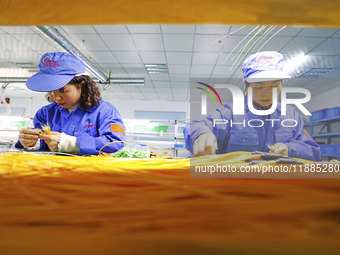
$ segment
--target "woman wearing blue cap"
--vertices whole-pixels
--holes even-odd
[[[257,151],[272,152],[288,156],[316,161],[321,160],[321,155],[320,148],[303,128],[304,124],[303,120],[299,114],[293,107],[287,105],[287,112],[285,116],[281,114],[280,102],[275,110],[269,115],[255,115],[249,108],[247,104],[247,99],[248,89],[252,88],[252,96],[253,108],[260,110],[265,110],[271,108],[273,100],[273,88],[276,88],[278,96],[281,89],[283,79],[290,78],[289,75],[283,72],[283,57],[280,53],[273,51],[255,53],[249,57],[243,62],[242,70],[244,74],[245,94],[245,111],[244,115],[233,115],[233,105],[228,103],[217,109],[207,117],[191,121],[185,126],[184,133],[186,148],[192,152],[194,156],[212,155],[216,153],[221,154],[236,151]],[[239,124],[254,119],[261,121],[264,125],[252,126]],[[283,120],[293,120],[296,125],[286,126],[281,125]],[[224,125],[213,125],[215,119],[227,120]],[[238,125],[230,125],[231,122],[238,123]]]
[[[29,129],[25,128],[20,131],[19,138],[16,148],[25,148],[31,150],[42,150],[46,151],[75,153],[79,155],[89,155],[98,154],[99,150],[105,145],[111,142],[120,141],[126,141],[124,124],[118,111],[112,104],[101,99],[100,93],[97,86],[87,73],[84,63],[79,59],[67,53],[59,52],[47,53],[43,55],[40,61],[39,66],[40,71],[29,79],[26,84],[29,89],[42,92],[48,92],[48,96],[52,103],[41,108],[36,114],[33,121],[35,129]],[[104,148],[103,152],[111,153],[117,151],[125,145],[120,142],[109,144]],[[40,134],[38,130],[42,128],[42,125],[49,125],[52,132],[51,134]]]

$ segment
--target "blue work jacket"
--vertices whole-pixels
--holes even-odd
[[[91,155],[98,154],[100,149],[105,145],[111,142],[118,141],[126,141],[124,124],[119,113],[115,107],[108,102],[101,99],[98,106],[95,106],[89,109],[85,109],[81,106],[79,106],[70,113],[69,113],[67,109],[63,108],[56,103],[52,103],[41,108],[36,114],[33,120],[34,126],[36,128],[41,128],[41,124],[49,124],[51,131],[62,132],[68,135],[75,136],[77,139],[77,143],[80,150],[79,155]],[[119,142],[108,145],[103,148],[102,152],[111,153],[115,152],[124,146],[124,143]],[[46,143],[42,139],[39,150],[48,151],[49,149]],[[23,148],[19,141],[15,148]]]
[[[304,122],[299,113],[292,107],[288,105],[286,115],[281,115],[281,105],[279,102],[276,110],[271,115],[255,115],[249,109],[247,104],[245,104],[245,115],[233,115],[233,105],[228,103],[222,107],[217,108],[213,113],[206,117],[191,121],[186,125],[183,132],[187,149],[192,152],[194,141],[202,134],[211,132],[216,136],[218,148],[217,153],[220,154],[236,151],[260,151],[269,152],[268,146],[278,143],[284,143],[288,146],[289,152],[289,156],[299,158],[315,161],[321,161],[321,153],[319,145],[315,142],[303,128]],[[224,124],[216,124],[218,120],[225,120],[220,122]],[[262,110],[255,106],[255,109]],[[289,119],[296,121],[288,121]],[[249,125],[248,120],[251,120]]]

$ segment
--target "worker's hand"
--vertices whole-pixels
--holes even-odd
[[[62,133],[56,132],[52,132],[52,134],[50,135],[44,134],[40,134],[39,137],[40,139],[44,140],[47,145],[52,152],[57,152],[58,150],[58,146],[61,134]]]
[[[217,143],[215,135],[212,133],[207,133],[200,135],[195,141],[193,147],[193,155],[196,156],[212,155],[216,154],[217,147]]]
[[[33,147],[37,142],[39,138],[39,134],[38,130],[34,129],[33,129],[24,128],[19,131],[19,141],[25,148],[28,147]]]
[[[286,156],[288,156],[289,152],[288,146],[286,144],[282,143],[275,143],[273,147],[273,148],[272,152],[275,153],[280,154]]]

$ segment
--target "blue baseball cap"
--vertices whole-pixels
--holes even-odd
[[[263,52],[259,52],[255,54],[249,56],[244,62],[242,66],[242,70],[244,74],[244,78],[247,82],[251,83],[256,82],[270,81],[286,79],[292,77],[283,71],[284,60],[283,56],[279,52],[273,51],[265,51]]]
[[[84,74],[84,75],[88,75],[85,65],[82,60],[76,57],[64,52],[56,52],[52,53],[45,53],[41,58],[40,62],[38,66],[40,71],[29,78],[26,84],[27,87],[32,90],[42,92],[48,92],[58,90],[66,85],[76,76]]]

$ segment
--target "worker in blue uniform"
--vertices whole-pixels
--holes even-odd
[[[25,128],[20,130],[19,139],[15,148],[25,148],[29,150],[36,150],[71,153],[82,155],[89,155],[98,154],[100,149],[106,144],[102,151],[108,153],[114,153],[125,145],[122,141],[126,141],[124,124],[118,111],[113,105],[101,98],[98,87],[90,77],[86,71],[85,64],[78,58],[67,53],[59,52],[47,53],[43,55],[40,61],[39,66],[40,71],[36,74],[29,78],[26,84],[29,89],[42,92],[48,92],[48,100],[53,103],[41,108],[36,114],[33,120],[34,125],[34,129]],[[42,125],[49,125],[53,134],[45,134],[38,131],[42,129]]]
[[[277,96],[280,92],[283,79],[290,78],[289,75],[283,72],[283,57],[280,53],[274,51],[260,52],[247,57],[242,66],[242,70],[244,74],[245,92],[245,110],[244,115],[233,115],[233,104],[228,103],[212,112],[208,117],[204,117],[188,122],[184,130],[186,148],[193,153],[194,156],[198,156],[227,153],[235,151],[260,151],[277,153],[282,155],[316,161],[321,159],[320,147],[310,136],[304,128],[304,123],[299,113],[292,107],[288,105],[286,115],[281,115],[281,104],[278,103],[276,110],[269,115],[256,115],[250,111],[247,102],[247,92],[250,86],[252,89],[252,99],[254,108],[258,110],[265,110],[271,108],[273,97],[273,88],[277,88]],[[218,124],[213,120],[226,120]],[[253,125],[247,124],[250,119]]]

